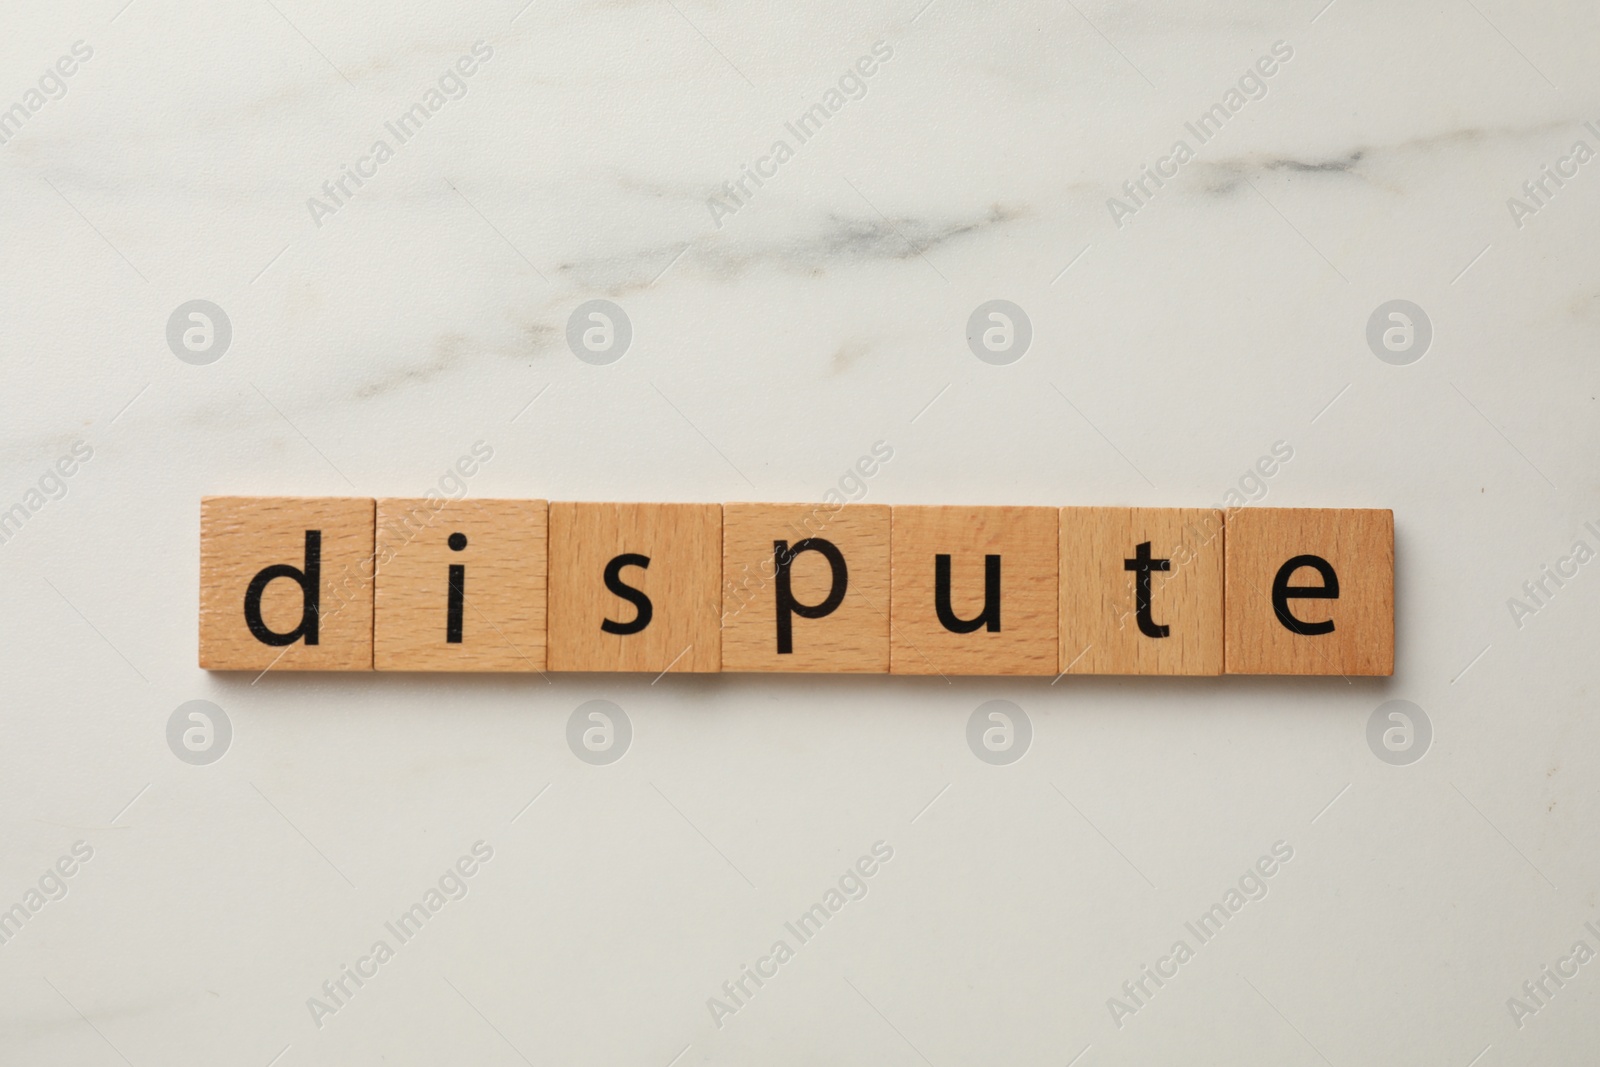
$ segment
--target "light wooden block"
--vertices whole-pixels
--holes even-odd
[[[850,505],[730,503],[723,506],[723,569],[722,670],[731,671],[886,673],[889,669],[890,552],[891,509],[885,505]]]
[[[372,575],[374,540],[374,502],[371,498],[241,497],[213,496],[201,500],[200,667],[207,670],[362,671],[372,670]]]
[[[1226,657],[1228,674],[1255,674],[1387,676],[1393,674],[1394,648],[1393,568],[1394,564],[1393,513],[1388,510],[1352,509],[1244,509],[1233,512],[1226,522]],[[1337,581],[1337,598],[1329,597],[1324,566]],[[1309,564],[1290,567],[1297,559]]]
[[[721,505],[709,504],[587,503],[555,502],[550,504],[549,667],[556,671],[718,672],[721,668],[720,631],[721,599]],[[608,568],[614,583],[626,596],[607,586]],[[646,603],[649,607],[648,620],[638,629]]]
[[[1058,669],[1058,511],[1047,507],[996,507],[894,506],[892,516],[891,673],[957,675],[1054,675]],[[949,557],[948,620],[942,620],[935,598],[939,556]],[[987,558],[998,557],[998,605],[986,599]],[[946,621],[965,627],[978,623],[970,632],[953,632]],[[998,606],[998,620],[989,616]]]
[[[1222,512],[1210,509],[1069,507],[1060,512],[1060,666],[1062,673],[1087,674],[1221,675],[1224,668],[1224,537]]]
[[[445,500],[422,498],[379,498],[376,507],[376,586],[374,606],[374,669],[381,671],[461,671],[540,672],[546,668],[547,503],[542,500]]]

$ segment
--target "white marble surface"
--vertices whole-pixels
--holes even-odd
[[[1591,962],[1518,1026],[1506,1002],[1600,923],[1594,645],[1600,564],[1585,567],[1519,628],[1506,603],[1596,525],[1597,161],[1517,226],[1506,201],[1600,122],[1593,4],[1304,2],[767,4],[686,0],[318,4],[303,0],[10,3],[0,38],[0,108],[23,97],[77,40],[94,52],[0,149],[0,507],[41,505],[0,549],[6,740],[0,751],[0,906],[17,901],[80,840],[94,855],[0,950],[0,1061],[19,1064],[1010,1063],[1525,1064],[1592,1060],[1600,965]],[[1398,524],[1398,668],[1392,681],[775,679],[210,677],[195,668],[197,502],[202,493],[416,493],[479,440],[495,454],[467,486],[477,496],[699,500],[820,498],[876,440],[895,450],[865,493],[878,502],[1214,504],[1279,440],[1295,455],[1266,485],[1269,504],[1394,506]],[[469,886],[319,1027],[306,1002],[480,839],[495,850]],[[736,1014],[715,1024],[706,1004],[878,840],[894,859]],[[1295,857],[1120,1028],[1106,1005],[1280,839]],[[1106,204],[1281,40],[1293,57],[1120,229]],[[894,54],[736,213],[716,220],[706,202],[881,40]],[[481,39],[494,54],[337,212],[316,222],[307,203]],[[1024,307],[1035,339],[1019,363],[990,367],[966,349],[966,316],[993,297]],[[609,367],[578,361],[563,339],[571,309],[599,296],[627,309],[633,347]],[[566,717],[593,697],[625,707],[635,735],[621,762],[592,768],[567,749]],[[1025,708],[1035,735],[1020,763],[989,767],[967,750],[967,716],[990,698]],[[1367,748],[1367,717],[1389,698],[1416,702],[1435,729],[1424,760],[1390,767]],[[1368,314],[1395,297],[1425,308],[1435,336],[1421,361],[1393,367],[1367,349]],[[167,717],[197,697],[224,707],[235,734],[221,761],[191,767],[168,750]],[[193,367],[167,350],[167,316],[197,297],[226,309],[234,339],[218,362]],[[78,440],[93,451],[56,500],[26,494]]]

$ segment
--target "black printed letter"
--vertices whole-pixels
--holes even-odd
[[[1303,622],[1291,614],[1287,603],[1289,599],[1336,599],[1340,596],[1338,579],[1333,567],[1322,557],[1307,554],[1293,557],[1283,564],[1274,579],[1271,596],[1275,613],[1279,622],[1293,633],[1304,635],[1319,635],[1334,632],[1335,626],[1331,619],[1321,622]],[[1290,577],[1301,567],[1311,567],[1319,573],[1323,581],[1322,586],[1294,586],[1289,584]]]
[[[985,626],[988,632],[1001,632],[1000,589],[1001,555],[985,555],[985,579],[984,606],[982,612],[971,620],[962,620],[955,615],[951,607],[951,556],[939,553],[935,558],[935,606],[939,621],[949,631],[960,634],[972,633]]]
[[[649,557],[635,553],[625,553],[615,557],[608,562],[604,572],[604,579],[607,589],[615,595],[634,604],[637,609],[636,619],[627,623],[618,623],[607,618],[602,621],[601,627],[604,632],[619,635],[630,635],[640,632],[647,627],[653,617],[653,605],[646,594],[623,583],[618,573],[623,567],[634,566],[647,569],[651,562]]]
[[[796,542],[792,549],[785,540],[774,541],[777,626],[777,653],[790,654],[793,650],[791,613],[807,619],[820,619],[840,607],[847,588],[848,570],[842,554],[832,542],[819,538],[806,538]],[[795,600],[791,590],[791,566],[795,557],[804,551],[815,551],[822,555],[830,564],[831,580],[829,592],[818,605],[804,605]]]
[[[1136,546],[1136,558],[1125,560],[1125,570],[1135,571],[1135,590],[1136,620],[1142,635],[1153,638],[1163,638],[1169,636],[1170,626],[1155,623],[1152,618],[1151,601],[1152,588],[1151,571],[1170,571],[1170,560],[1163,558],[1151,558],[1151,543],[1147,541]]]
[[[448,569],[448,589],[446,639],[447,643],[461,643],[464,601],[464,585],[465,565],[451,564]],[[467,547],[467,538],[461,532],[454,532],[448,539],[448,547],[453,551],[459,552]]]
[[[271,646],[287,646],[304,637],[306,645],[317,645],[320,595],[320,530],[308,530],[304,532],[305,560],[303,571],[288,564],[271,565],[258,572],[250,582],[244,597],[244,614],[249,630],[259,641]],[[297,628],[287,633],[277,633],[267,626],[262,617],[262,598],[267,585],[276,578],[290,578],[301,587],[303,604],[301,621]]]

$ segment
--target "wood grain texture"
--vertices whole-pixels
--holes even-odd
[[[372,669],[372,576],[374,537],[374,502],[371,498],[247,497],[211,496],[201,500],[200,602],[199,607],[200,667],[207,670],[364,671]],[[278,646],[256,637],[247,621],[247,591],[265,568],[280,568],[260,582],[259,621],[272,634],[292,635],[310,618],[315,623],[315,644],[303,636]],[[307,531],[317,533],[315,584],[307,573]],[[307,602],[317,605],[314,613],[306,611]],[[302,579],[284,573],[291,567]],[[311,587],[309,598],[300,581]]]
[[[558,671],[718,672],[721,668],[720,633],[721,599],[721,505],[708,504],[593,503],[550,503],[549,668]],[[622,583],[647,595],[651,605],[651,620],[641,631],[629,634],[607,633],[604,622],[627,624],[637,620],[639,608],[608,590],[604,578],[608,563],[620,554],[637,554],[649,558],[649,567],[626,566],[617,573]]]
[[[1392,511],[1368,509],[1275,509],[1243,508],[1230,513],[1226,526],[1226,657],[1228,674],[1387,676],[1394,672],[1394,544]],[[1292,617],[1303,623],[1334,623],[1332,632],[1314,635],[1296,633],[1278,618],[1271,595],[1280,571],[1289,560],[1302,555],[1318,556],[1331,566],[1338,582],[1338,599],[1297,598],[1286,601]],[[1320,587],[1325,583],[1317,571],[1303,565],[1285,579],[1291,587]]]
[[[892,512],[891,673],[958,675],[1054,675],[1058,669],[1058,510],[1051,507],[1010,507],[894,506]],[[935,598],[936,556],[950,556],[950,610],[958,620],[977,619],[985,605],[986,555],[1000,555],[1000,616],[998,633],[984,626],[969,633],[954,633],[939,619]]]
[[[1224,668],[1224,541],[1222,512],[1208,509],[1069,507],[1060,512],[1061,637],[1059,671],[1075,674],[1220,675]],[[1146,621],[1154,633],[1165,627],[1165,636],[1146,634],[1139,621],[1137,599],[1138,571],[1128,569],[1129,562],[1138,563],[1139,545],[1148,543],[1149,606]],[[1154,569],[1164,561],[1167,571]]]
[[[884,673],[889,671],[890,507],[883,505],[851,505],[731,503],[723,506],[723,571],[722,670],[729,671]],[[844,565],[844,593],[839,605],[820,619],[789,613],[790,652],[779,652],[779,601],[775,542],[782,541],[791,548],[805,539],[824,539],[836,548]],[[811,608],[825,603],[833,587],[834,572],[831,561],[817,551],[802,551],[786,569],[792,601]]]
[[[418,498],[380,498],[376,505],[376,577],[374,609],[374,669],[381,671],[470,671],[537,672],[546,669],[547,502],[542,500],[445,500]],[[452,612],[451,567],[461,567],[459,607]]]

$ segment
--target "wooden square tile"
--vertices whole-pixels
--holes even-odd
[[[1226,534],[1226,657],[1228,674],[1392,675],[1394,662],[1393,513],[1388,510],[1243,508],[1229,515]]]
[[[596,503],[550,503],[549,668],[561,671],[714,672],[720,671],[721,561],[721,505],[708,504]]]
[[[1058,669],[1058,509],[1043,507],[894,506],[892,512],[891,673],[902,674],[985,675],[1054,675]]]
[[[1222,512],[1209,509],[1072,507],[1060,510],[1060,671],[1075,674],[1220,675],[1224,667],[1224,540]]]
[[[381,671],[477,671],[532,672],[546,669],[547,502],[540,500],[441,500],[425,498],[379,498],[376,508],[376,590],[374,608],[374,669]]]
[[[369,498],[211,496],[201,501],[200,667],[207,670],[362,671],[372,670],[372,571],[374,540],[374,501]]]
[[[723,505],[723,581],[722,670],[731,671],[886,673],[889,669],[890,507],[883,505],[853,505],[732,503]]]

